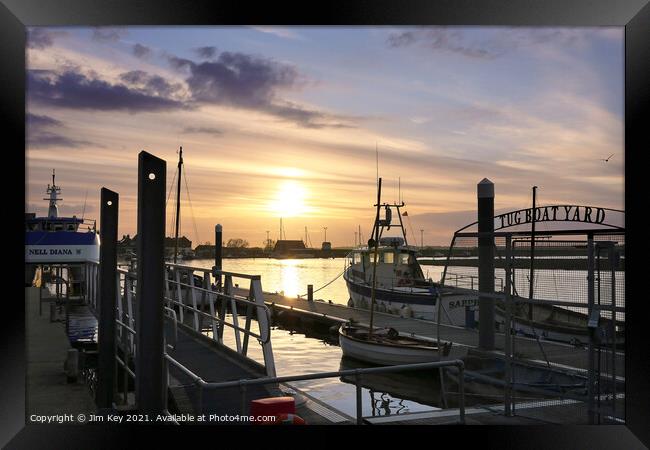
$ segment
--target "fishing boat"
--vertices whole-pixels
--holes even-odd
[[[445,359],[454,359],[460,356],[463,348],[456,346],[452,355],[452,343],[438,340],[434,342],[420,338],[401,336],[399,332],[392,328],[375,329],[373,325],[377,295],[377,282],[381,277],[378,273],[379,242],[384,228],[389,230],[391,226],[391,206],[396,207],[399,215],[399,207],[404,205],[390,205],[381,203],[381,178],[379,178],[375,220],[372,237],[368,242],[368,258],[372,250],[372,270],[368,270],[370,276],[369,282],[364,285],[370,289],[370,321],[367,327],[348,322],[339,328],[339,343],[344,356],[375,364],[386,365],[393,365],[439,361]],[[396,276],[396,264],[394,258],[389,261],[384,260],[385,273]],[[430,302],[429,306],[433,309],[436,300],[439,296],[435,286],[431,282],[428,298]],[[397,246],[389,246],[390,250],[384,250],[383,255],[395,255],[398,251],[405,250],[407,255],[411,256],[408,246],[401,249]],[[381,207],[385,208],[385,217],[380,219]],[[405,240],[406,236],[400,219],[400,226]],[[349,268],[348,276],[352,273],[353,268]],[[349,288],[352,283],[346,278]],[[410,266],[411,270],[420,266]],[[387,298],[388,302],[395,298]]]
[[[83,218],[79,218],[75,215],[68,217],[59,216],[57,203],[63,200],[60,196],[61,187],[56,185],[55,174],[53,169],[52,174],[52,185],[48,184],[46,192],[49,203],[47,215],[43,216],[36,216],[36,213],[25,213],[25,243],[26,285],[32,285],[38,266],[65,265],[70,266],[70,270],[77,272],[81,271],[81,265],[87,262],[99,262],[100,239],[96,227],[96,221]],[[80,273],[74,273],[73,279],[81,279]],[[46,275],[42,274],[44,280]]]
[[[476,308],[478,298],[470,293],[456,292],[448,287],[443,288],[437,283],[425,277],[417,258],[418,248],[408,245],[407,234],[403,224],[401,209],[406,205],[403,201],[399,203],[377,205],[377,215],[372,233],[377,235],[377,260],[375,265],[373,245],[359,247],[348,254],[343,274],[349,294],[348,306],[363,309],[369,309],[374,280],[375,306],[378,312],[438,322],[438,313],[442,324],[464,324],[466,307]],[[391,228],[399,230],[401,236],[384,236]],[[380,210],[384,210],[384,216],[380,219]]]

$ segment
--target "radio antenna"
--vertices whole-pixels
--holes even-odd
[[[87,201],[88,189],[86,189],[85,195],[84,202],[82,210],[82,216],[81,218],[83,222],[83,220],[85,216],[86,202]]]

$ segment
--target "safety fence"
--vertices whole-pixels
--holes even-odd
[[[499,391],[503,396],[506,414],[524,415],[552,421],[561,417],[568,423],[624,423],[625,387],[624,365],[625,295],[625,231],[592,230],[583,232],[541,232],[532,237],[529,232],[494,232],[493,260],[495,280],[494,293],[478,292],[478,249],[479,233],[459,232],[454,236],[442,277],[443,295],[473,295],[478,301],[475,306],[467,306],[468,311],[480,323],[480,302],[494,301],[495,349],[501,356],[496,358],[476,352],[466,360],[468,376],[473,380],[466,387],[489,395]],[[478,332],[470,345],[480,347]],[[503,279],[503,287],[497,282]]]

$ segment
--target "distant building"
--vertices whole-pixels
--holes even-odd
[[[117,243],[118,256],[128,256],[137,252],[137,234],[132,237],[127,234],[122,237]],[[180,255],[187,256],[193,256],[194,254],[191,247],[191,241],[184,236],[181,236],[178,241],[178,251]],[[171,237],[165,237],[164,241],[165,255],[168,256],[173,256],[175,245],[175,238]]]
[[[213,258],[215,253],[215,245],[206,244],[202,244],[197,246],[194,250],[195,257],[200,258]]]
[[[287,258],[298,257],[313,256],[313,250],[306,248],[304,242],[301,240],[278,240],[276,243],[272,253],[273,257],[280,258]]]

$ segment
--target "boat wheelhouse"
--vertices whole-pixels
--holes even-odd
[[[43,199],[49,201],[48,212],[46,216],[38,216],[34,213],[25,213],[25,247],[26,283],[31,284],[37,265],[76,264],[83,264],[87,262],[98,262],[100,241],[95,222],[74,216],[70,217],[59,217],[57,202],[64,200],[58,196],[62,189],[55,184],[55,171],[52,175],[52,184],[48,185],[46,193],[50,196]]]
[[[401,209],[405,206],[404,202],[390,204],[384,203],[379,206],[384,212],[381,218],[378,213],[373,230],[378,226],[377,264],[374,268],[374,245],[360,247],[349,253],[343,274],[350,297],[348,306],[367,310],[371,303],[373,284],[373,271],[375,282],[375,307],[377,311],[426,320],[437,321],[439,312],[443,323],[461,322],[465,315],[465,308],[453,307],[460,302],[465,306],[473,306],[477,303],[475,297],[450,293],[441,297],[440,285],[425,277],[417,258],[419,249],[408,245],[407,235],[403,224]],[[401,236],[383,236],[384,232],[388,232],[391,228],[399,230]],[[439,299],[443,303],[438,307]]]

